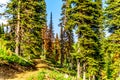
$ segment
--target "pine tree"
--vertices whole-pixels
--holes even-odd
[[[64,61],[65,60],[66,60],[66,64],[71,64],[72,60],[71,55],[70,54],[72,50],[72,46],[74,42],[73,37],[73,31],[71,29],[67,29],[67,31],[65,28],[67,20],[67,15],[66,11],[68,6],[68,0],[62,0],[63,2],[62,11],[61,16],[62,14],[62,18],[59,20],[61,21],[60,25],[61,29],[61,34],[60,32],[61,36],[61,67]],[[72,68],[72,64],[70,67]]]
[[[33,1],[25,0],[27,1],[22,0],[16,1],[18,0],[11,0],[8,4],[6,12],[10,18],[9,21],[9,25],[11,30],[10,34],[11,32],[11,41],[16,44],[16,50],[14,47],[13,50],[20,55],[28,57],[27,56],[31,57],[30,56],[38,55],[37,56],[41,54],[42,46],[41,47],[42,43],[42,39],[41,32],[42,28],[46,26],[46,5],[44,0],[40,1]],[[13,40],[15,37],[16,41],[16,42]],[[18,52],[19,50],[19,54]]]
[[[99,59],[100,55],[98,47],[99,45],[99,39],[98,34],[100,33],[99,29],[100,31],[102,23],[101,15],[102,11],[101,10],[101,6],[99,5],[100,3],[96,1],[88,0],[73,0],[69,2],[70,4],[69,3],[69,8],[67,10],[67,14],[70,15],[66,18],[68,19],[66,26],[67,24],[66,29],[72,28],[70,29],[75,29],[77,34],[78,34],[78,43],[79,47],[77,47],[78,49],[76,50],[79,50],[72,55],[75,55],[78,62],[80,59],[80,66],[84,69],[82,70],[83,74],[83,80],[85,80],[87,76],[86,77],[86,73],[88,73],[89,77],[93,79],[95,79],[95,75],[96,77],[98,72],[99,66]],[[79,76],[78,77],[79,79]]]
[[[55,60],[56,62],[59,61],[60,55],[60,41],[58,37],[58,34],[56,34],[56,36],[54,45],[54,49],[55,53],[54,51],[55,55]]]
[[[64,51],[65,46],[64,48],[64,42],[65,42],[63,38],[65,37],[63,37],[64,35],[63,27],[61,27],[60,40],[60,47],[61,45],[60,53],[61,51],[60,63],[61,67],[63,67],[64,57],[64,53],[65,49]]]
[[[0,26],[0,38],[2,38],[4,33],[4,27],[3,22]]]
[[[52,12],[50,18],[50,23],[48,31],[48,43],[47,44],[48,46],[46,58],[48,59],[52,58],[53,53],[54,49],[54,44],[53,46],[54,38],[53,27],[52,14]]]
[[[67,19],[66,14],[66,5],[67,1],[66,0],[62,0],[63,2],[62,11],[61,16],[62,14],[62,18],[60,20],[61,22],[59,26],[61,27],[61,28],[60,32],[61,30],[60,35],[60,40],[61,38],[60,43],[61,49],[60,53],[61,51],[61,57],[60,59],[61,65],[62,68],[63,66],[65,55],[66,51],[65,53],[65,47],[66,49],[65,44],[66,46],[64,38],[66,31],[65,33],[64,27],[66,23],[66,17]]]
[[[5,14],[5,15],[8,19],[8,26],[10,26],[10,30],[9,34],[5,34],[5,40],[8,40],[7,47],[8,48],[12,49],[10,50],[14,52],[15,52],[15,47],[16,49],[17,54],[16,52],[17,56],[19,53],[19,47],[18,49],[19,45],[19,40],[20,35],[19,32],[20,25],[19,24],[20,20],[16,19],[19,17],[17,15],[21,16],[17,13],[21,13],[19,12],[20,8],[20,7],[18,9],[18,4],[20,6],[20,0],[19,1],[15,0],[11,0],[7,5],[6,10],[3,14]],[[18,28],[18,32],[16,29],[16,25],[17,27]],[[16,32],[19,33],[17,35],[15,34]],[[17,21],[18,22],[18,26],[17,26]],[[16,41],[17,43],[15,46]],[[19,36],[17,36],[18,35],[19,35]]]
[[[48,49],[48,33],[49,35],[48,31],[49,33],[48,28],[47,26],[45,27],[43,27],[42,32],[42,43],[43,41],[42,45],[43,53],[42,55],[45,57],[46,57]]]
[[[22,43],[22,47],[23,47],[22,49],[23,53],[29,53],[34,56],[34,55],[38,56],[42,53],[40,53],[42,49],[42,39],[41,32],[42,28],[46,26],[46,5],[44,0],[38,1],[31,1],[27,0],[29,1],[23,1],[23,9],[24,7],[22,17],[23,18],[23,22],[21,22],[23,27],[25,28],[22,30],[23,35],[22,33],[22,40],[23,38]],[[30,54],[26,54],[24,55],[28,55]],[[26,15],[27,14],[29,15]]]
[[[119,61],[120,55],[120,48],[119,50],[120,44],[120,35],[119,37],[120,33],[120,24],[119,19],[120,21],[119,16],[120,18],[119,11],[120,7],[119,9],[119,3],[120,1],[118,0],[107,0],[107,3],[108,5],[105,11],[106,23],[106,25],[109,30],[109,31],[111,34],[108,39],[107,42],[108,42],[108,46],[106,47],[108,47],[105,53],[106,57],[107,55],[110,60],[109,63],[110,66],[107,67],[110,67],[106,69],[111,71],[107,72],[106,70],[106,74],[108,74],[107,77],[107,79],[117,79],[117,77],[120,77],[120,67],[119,63],[120,65],[120,59]],[[106,63],[107,65],[107,62]]]
[[[54,34],[53,31],[54,33],[53,28],[53,24],[52,15],[52,11],[50,17],[50,22],[49,26],[50,34],[51,41],[54,41]]]
[[[120,24],[119,26],[119,21],[118,16],[119,18],[119,13],[118,8],[119,10],[119,3],[118,5],[119,1],[120,0],[107,0],[108,7],[106,8],[105,12],[106,20],[109,20],[107,21],[106,21],[106,25],[109,29],[109,33],[110,32],[112,33],[116,31],[113,31],[119,29]]]
[[[20,53],[20,5],[21,1],[19,0],[18,0],[17,7],[17,21],[16,34],[15,32],[16,36],[15,34],[16,39],[15,40],[16,44],[15,48],[15,52],[18,56]]]

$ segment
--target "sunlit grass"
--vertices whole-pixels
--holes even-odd
[[[75,80],[75,77],[64,73],[62,73],[58,71],[45,69],[42,69],[36,76],[32,76],[27,80]]]

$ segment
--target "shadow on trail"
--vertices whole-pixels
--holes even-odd
[[[41,68],[47,69],[52,71],[54,71],[52,70],[57,71],[61,73],[65,73],[71,75],[75,75],[68,72],[64,71],[66,70],[61,70],[61,69],[55,66],[55,64],[53,64],[44,60],[39,59],[35,59],[33,60],[34,64],[35,65],[24,67],[26,66],[21,66],[15,63],[11,63],[3,62],[3,60],[1,64],[0,62],[0,80],[4,80],[13,79],[17,78],[19,76],[16,76],[16,74],[20,74],[26,72],[26,71],[31,72],[35,73],[33,72],[37,71],[39,72],[39,69],[43,69]]]
[[[18,77],[17,74],[19,74],[27,72],[32,72],[39,71],[39,69],[44,68],[45,69],[49,69],[49,67],[45,61],[40,59],[35,59],[33,60],[34,64],[35,65],[28,66],[24,67],[26,66],[22,66],[18,64],[14,63],[9,63],[5,61],[0,61],[0,80],[3,80],[14,79]]]
[[[22,73],[26,71],[33,70],[34,70],[36,69],[30,66],[27,67],[21,66],[15,63],[9,63],[2,61],[4,62],[0,63],[0,80],[3,80],[12,79],[16,78],[16,74],[18,74]]]

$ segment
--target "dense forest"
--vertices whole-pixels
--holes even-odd
[[[57,73],[54,75],[58,75],[67,74],[68,78],[63,79],[63,76],[59,76],[59,78],[50,79],[42,78],[41,75],[42,74],[46,72],[39,73],[39,79],[30,79],[33,80],[120,80],[120,0],[106,0],[105,2],[102,0],[62,0],[63,4],[61,8],[61,17],[59,25],[60,29],[60,33],[55,33],[53,29],[56,26],[53,26],[53,22],[54,22],[52,18],[54,14],[55,13],[50,13],[50,22],[48,26],[47,24],[46,15],[47,17],[46,8],[46,4],[45,0],[10,0],[7,4],[4,12],[0,13],[0,16],[6,18],[7,20],[7,24],[2,23],[1,25],[0,23],[0,66],[4,65],[5,61],[10,64],[16,64],[27,67],[29,68],[30,66],[34,67],[35,63],[34,62],[35,59],[39,59],[45,61],[51,65],[53,65],[53,68],[58,69],[61,74]],[[0,6],[1,8],[5,6],[6,5],[2,4]],[[109,34],[111,34],[109,36],[105,36]],[[1,69],[0,67],[0,71],[1,73]],[[52,5],[52,0],[51,3]],[[54,73],[49,73],[52,74]]]

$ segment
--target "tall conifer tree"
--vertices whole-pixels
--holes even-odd
[[[16,33],[15,38],[16,36],[15,42],[16,46],[15,44],[15,52],[18,56],[20,53],[20,5],[21,1],[19,0],[18,0],[17,7],[17,22],[16,31],[15,35]]]
[[[37,55],[37,56],[41,54],[40,51],[41,53],[42,45],[42,38],[41,34],[42,32],[42,28],[46,26],[46,5],[44,0],[38,1],[33,1],[35,0],[31,1],[27,0],[28,1],[23,1],[23,7],[22,5],[23,9],[24,7],[22,17],[23,21],[21,22],[23,27],[22,34],[23,32],[22,36],[22,40],[23,38],[22,43],[23,53],[28,53],[29,56],[29,52],[31,55]],[[29,15],[26,15],[27,14]]]
[[[106,25],[109,30],[109,31],[111,34],[108,39],[107,41],[108,43],[107,49],[105,53],[105,56],[109,58],[111,60],[105,63],[109,65],[108,66],[106,73],[107,71],[106,75],[107,73],[107,79],[117,79],[118,76],[120,79],[120,64],[119,66],[120,62],[120,58],[119,60],[120,56],[120,35],[119,37],[120,33],[120,20],[119,16],[120,18],[120,14],[119,11],[120,13],[120,8],[119,6],[120,0],[107,0],[107,4],[108,6],[106,8],[105,13],[106,21]]]
[[[76,57],[78,62],[80,59],[80,66],[83,67],[83,71],[82,69],[83,75],[83,80],[85,80],[87,76],[86,75],[87,72],[89,74],[89,78],[95,79],[95,75],[96,77],[98,72],[99,66],[99,61],[98,57],[100,56],[99,49],[99,39],[98,34],[100,33],[99,29],[100,30],[102,25],[101,21],[102,23],[101,14],[102,12],[101,7],[99,2],[90,0],[73,0],[69,1],[69,8],[67,10],[67,14],[70,15],[66,18],[68,19],[66,28],[68,29],[70,28],[75,29],[77,34],[78,34],[78,43],[79,47],[76,47],[79,49],[77,49],[78,51],[74,54]],[[79,62],[78,63],[79,65]]]
[[[9,24],[12,35],[11,35],[12,37],[10,38],[14,39],[15,37],[16,41],[17,42],[13,42],[16,44],[16,48],[14,48],[14,49],[17,54],[19,50],[20,51],[19,54],[23,56],[34,55],[40,55],[40,54],[42,47],[42,42],[41,29],[46,26],[46,5],[44,0],[39,1],[35,1],[31,0],[33,1],[25,0],[27,1],[22,0],[16,1],[18,0],[11,0],[8,4],[6,12],[7,12],[10,19],[9,20]],[[20,46],[19,48],[17,47]],[[19,24],[19,28],[18,26]]]
[[[54,48],[53,41],[54,43],[54,38],[53,27],[52,14],[52,13],[51,11],[50,18],[50,22],[48,32],[48,48],[46,57],[49,59],[52,58],[53,53],[54,49],[52,48]]]
[[[73,30],[69,28],[70,29],[65,29],[66,24],[67,20],[67,16],[68,16],[66,12],[68,11],[66,11],[68,6],[70,6],[68,4],[68,0],[61,0],[63,1],[62,10],[62,14],[61,12],[62,18],[59,20],[61,21],[60,25],[61,29],[61,33],[59,34],[61,34],[61,66],[64,61],[64,60],[65,58],[66,62],[66,65],[68,63],[69,64],[70,63],[71,65],[72,59],[70,54],[72,50],[72,46],[74,42],[73,37]],[[63,60],[62,58],[64,58],[64,59]]]

